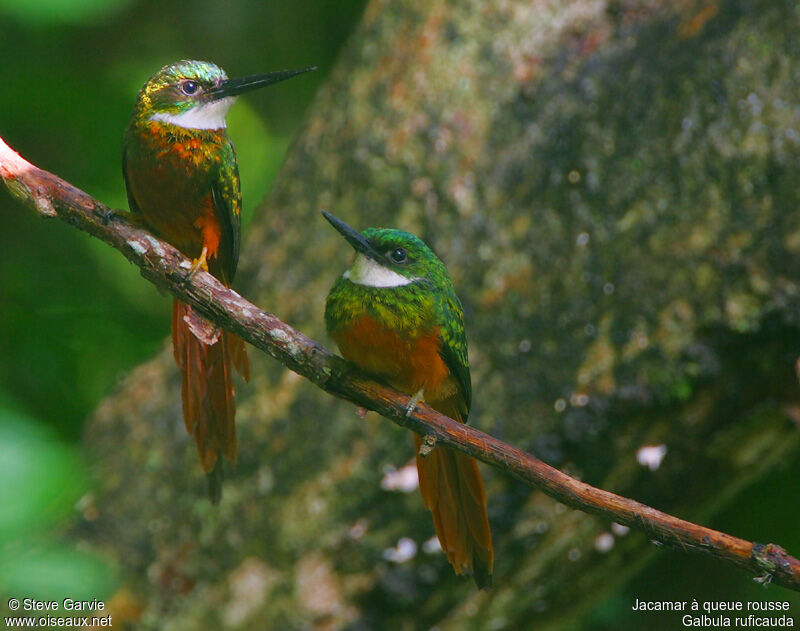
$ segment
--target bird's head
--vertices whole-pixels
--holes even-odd
[[[193,60],[183,60],[165,66],[148,79],[139,93],[134,114],[136,118],[164,122],[191,129],[220,129],[226,126],[225,117],[236,96],[245,92],[273,84],[314,69],[314,67],[297,70],[280,71],[229,79],[224,71],[213,63]]]
[[[322,210],[324,216],[356,251],[356,256],[350,269],[346,271],[344,277],[357,284],[373,287],[398,287],[418,283],[422,283],[434,288],[450,283],[449,275],[443,263],[424,242],[410,233],[395,229],[369,228],[360,233],[341,220]]]

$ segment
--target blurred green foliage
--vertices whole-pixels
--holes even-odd
[[[316,64],[321,69],[298,81],[240,99],[229,116],[229,132],[238,151],[243,192],[245,229],[253,210],[266,193],[306,107],[362,11],[365,0],[221,3],[210,0],[182,0],[153,3],[131,0],[0,0],[0,57],[5,61],[0,109],[0,135],[24,157],[70,181],[113,207],[128,208],[120,170],[121,138],[140,86],[159,67],[184,57],[214,60],[232,76]],[[42,221],[0,191],[0,392],[8,402],[0,411],[0,585],[0,592],[35,597],[104,597],[113,585],[113,573],[99,560],[60,542],[60,529],[89,485],[77,444],[85,417],[128,371],[160,350],[169,331],[169,298],[158,293],[118,252],[57,221]]]
[[[231,111],[228,127],[239,155],[243,192],[245,230],[252,211],[267,191],[305,108],[360,15],[365,0],[225,3],[183,0],[155,3],[126,0],[0,0],[0,56],[6,61],[0,110],[0,132],[11,146],[32,162],[61,176],[114,207],[128,207],[120,171],[121,139],[139,87],[161,66],[181,58],[209,59],[221,65],[231,76],[315,64],[321,69],[299,80],[241,99]],[[16,405],[67,437],[76,438],[88,413],[129,369],[158,351],[169,331],[169,299],[160,295],[116,252],[69,227],[34,217],[2,192],[0,206],[0,381]]]
[[[59,600],[65,596],[90,599],[109,595],[115,583],[112,571],[103,560],[90,553],[77,550],[73,544],[60,537],[59,527],[71,514],[73,507],[85,491],[88,478],[86,467],[79,458],[74,446],[56,438],[51,430],[18,412],[0,399],[0,479],[4,481],[0,488],[0,590],[12,596]]]
[[[8,15],[32,26],[53,25],[64,23],[83,24],[96,23],[112,15],[131,3],[130,0],[38,0],[34,2],[26,2],[22,0],[0,0],[0,12]]]

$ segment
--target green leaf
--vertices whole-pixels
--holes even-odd
[[[131,3],[129,0],[0,0],[0,13],[5,13],[26,22],[33,24],[73,23],[90,23],[95,22],[116,12]]]
[[[0,540],[11,538],[16,534],[29,532],[33,529],[43,529],[68,516],[86,486],[86,475],[73,448],[60,442],[47,430],[36,422],[8,408],[0,408],[0,514]]]

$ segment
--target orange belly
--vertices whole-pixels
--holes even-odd
[[[136,187],[131,185],[141,213],[147,226],[162,238],[180,250],[187,256],[194,259],[199,257],[204,246],[207,248],[207,255],[209,259],[216,255],[222,235],[221,227],[214,213],[213,200],[210,194],[205,198],[190,205],[176,200],[173,195],[137,194]]]
[[[438,327],[433,330],[406,336],[386,327],[370,316],[363,316],[349,324],[338,328],[332,335],[344,357],[366,371],[380,376],[393,386],[411,396],[422,389],[426,400],[433,401],[445,399],[453,395],[457,390],[456,382],[440,354],[441,341]]]
[[[130,192],[146,225],[159,236],[179,249],[190,258],[198,258],[205,245],[208,259],[216,254],[222,237],[222,231],[215,210],[209,161],[209,153],[204,151],[201,142],[197,140],[185,139],[181,142],[166,142],[157,126],[151,126],[152,137],[146,134],[139,139],[144,150],[131,154],[126,165],[126,175]]]

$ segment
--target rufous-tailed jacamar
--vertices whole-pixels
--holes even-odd
[[[132,218],[194,260],[192,270],[205,269],[229,287],[237,270],[240,238],[241,193],[236,156],[226,130],[226,115],[237,95],[293,77],[312,68],[229,79],[219,67],[209,62],[185,60],[162,67],[141,88],[132,117],[124,136],[123,171]],[[184,422],[189,433],[194,436],[203,470],[208,474],[210,495],[216,503],[221,493],[221,456],[235,462],[237,449],[232,365],[247,380],[249,369],[243,341],[229,332],[219,332],[195,314],[187,304],[173,301],[172,334],[175,359],[182,372],[182,398]]]
[[[324,216],[357,251],[353,264],[337,281],[327,297],[325,315],[327,329],[346,359],[418,400],[423,399],[436,410],[460,422],[466,422],[471,404],[471,385],[462,307],[445,266],[419,238],[401,230],[371,228],[359,233],[339,219],[323,211]],[[493,547],[486,509],[486,497],[481,476],[475,460],[444,447],[435,447],[425,456],[420,454],[421,438],[414,434],[420,489],[425,506],[432,512],[435,528],[443,550],[456,573],[471,573],[479,588],[490,587],[493,564]]]

